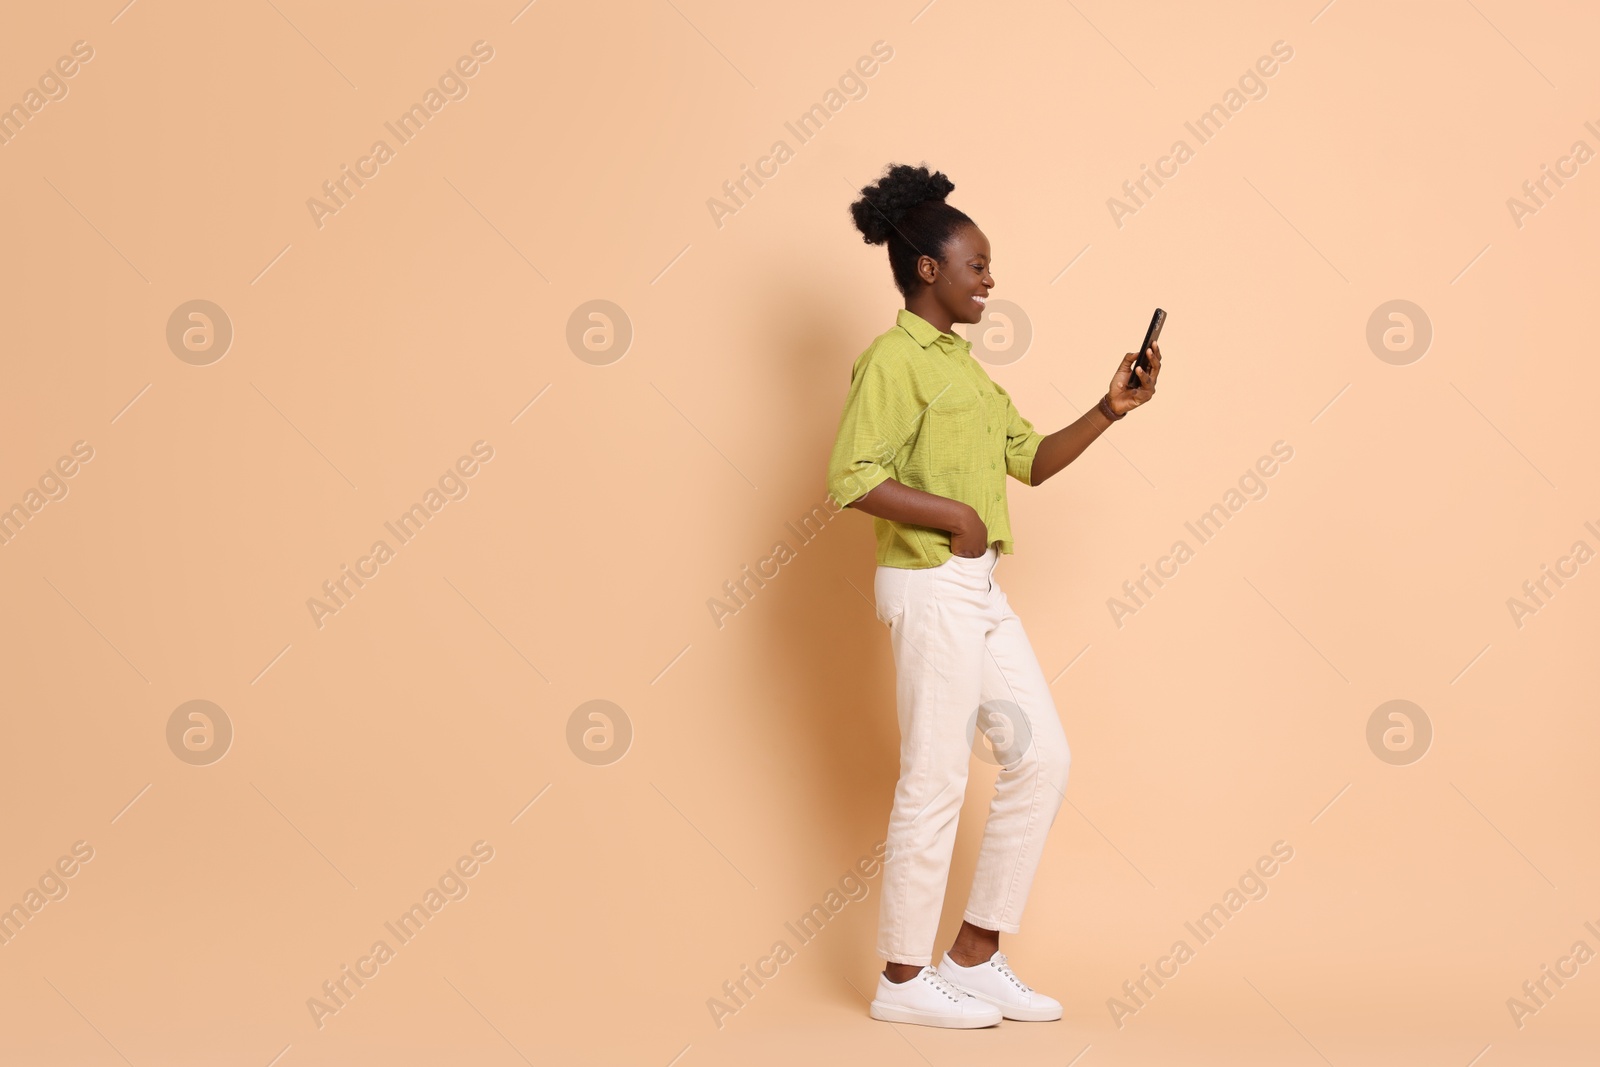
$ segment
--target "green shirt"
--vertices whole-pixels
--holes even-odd
[[[913,488],[961,501],[974,508],[1002,553],[1014,552],[1006,498],[1006,475],[1031,485],[1031,467],[1042,436],[1016,409],[1008,393],[991,379],[971,352],[971,342],[941,330],[907,309],[899,310],[895,327],[875,339],[853,364],[851,382],[827,470],[827,492],[842,509],[891,477]],[[923,569],[941,564],[952,556],[948,531],[874,517],[878,565]]]

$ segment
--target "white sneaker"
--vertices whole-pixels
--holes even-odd
[[[1063,1010],[1060,1002],[1034,990],[1021,981],[1010,969],[1006,955],[997,951],[988,961],[968,967],[958,965],[946,952],[938,968],[940,975],[976,998],[1000,1009],[1005,1019],[1024,1021],[1053,1021],[1062,1018]]]
[[[894,983],[880,972],[877,994],[868,1011],[872,1018],[887,1021],[953,1028],[980,1028],[999,1024],[1003,1017],[1001,1010],[953,985],[930,966],[924,966],[917,976],[902,983]]]

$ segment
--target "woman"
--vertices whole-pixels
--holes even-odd
[[[945,202],[954,183],[925,167],[894,165],[850,209],[867,244],[887,244],[892,275],[906,302],[893,329],[879,336],[856,360],[828,469],[828,491],[837,503],[875,516],[877,615],[889,628],[896,669],[901,761],[887,837],[877,950],[886,963],[870,1013],[876,1019],[957,1028],[989,1026],[1006,1019],[1046,1021],[1061,1018],[1061,1004],[1022,983],[999,950],[999,932],[1015,933],[1051,826],[1063,796],[1071,756],[1052,697],[1023,627],[994,578],[995,564],[1014,549],[1006,502],[1006,476],[1037,486],[1074,460],[1110,425],[1152,398],[1161,365],[1160,346],[1152,346],[1139,388],[1129,387],[1136,352],[1126,354],[1099,404],[1056,434],[1038,434],[952,330],[954,322],[979,323],[993,287],[989,241],[968,216]],[[932,954],[966,780],[975,724],[995,731],[998,775],[963,924],[936,970]]]

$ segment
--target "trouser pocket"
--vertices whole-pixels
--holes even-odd
[[[893,629],[896,622],[904,615],[908,597],[908,586],[914,572],[907,568],[880,566],[876,569],[874,586],[875,613],[878,620]]]

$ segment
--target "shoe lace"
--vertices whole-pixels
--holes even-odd
[[[931,967],[925,967],[921,973],[922,977],[950,999],[957,1002],[970,995]]]
[[[1017,987],[1020,991],[1032,994],[1033,990],[1016,976],[1009,966],[1008,957],[1002,953],[996,953],[992,961],[997,970]]]

